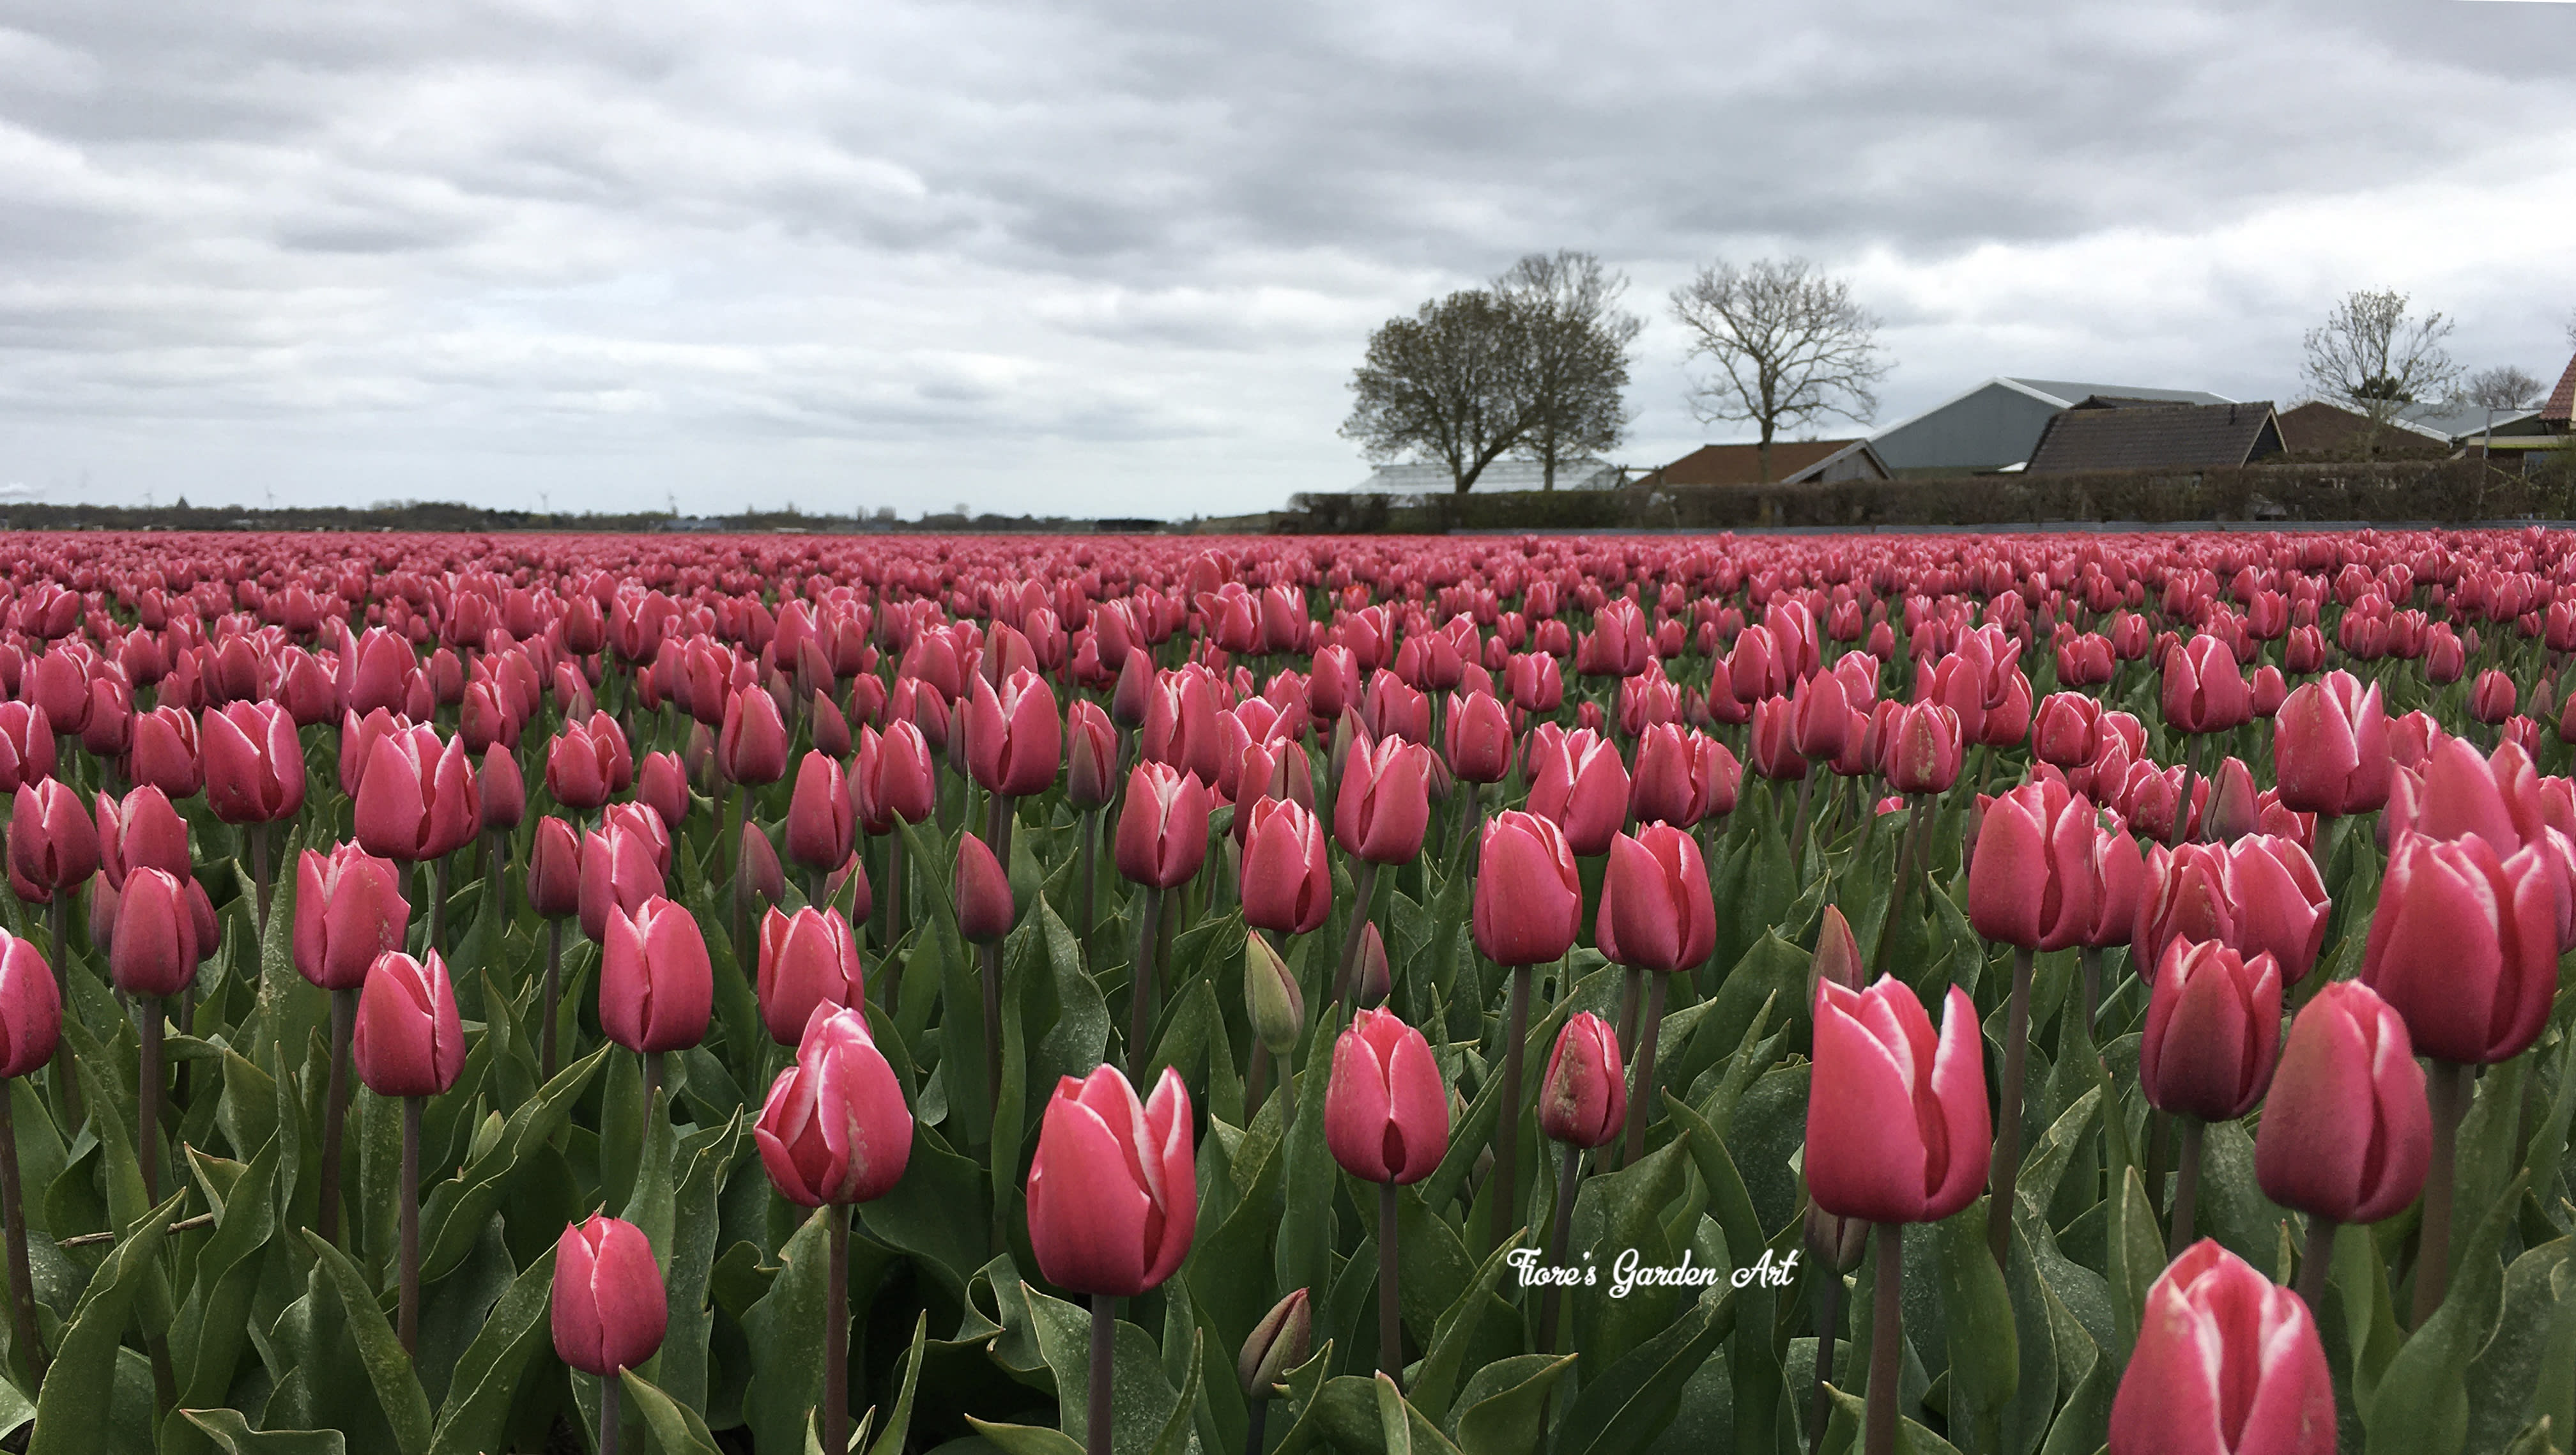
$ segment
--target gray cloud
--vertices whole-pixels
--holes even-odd
[[[803,3],[727,7],[502,0],[439,7],[361,0],[170,7],[133,0],[0,0],[0,480],[115,498],[440,495],[602,506],[669,496],[690,509],[730,502],[1175,512],[1253,506],[1357,477],[1357,455],[1336,436],[1348,373],[1372,324],[1541,248],[1588,246],[1631,273],[1641,314],[1631,457],[1654,460],[1702,439],[1662,294],[1707,257],[1798,250],[1846,272],[1890,325],[1889,419],[1997,371],[2194,384],[2249,396],[2290,390],[2300,331],[2344,288],[2393,284],[2460,318],[2459,354],[2554,373],[2567,304],[2576,78],[2523,61],[2576,41],[2576,8],[2422,3],[1969,7],[1849,0],[1808,7],[1612,6]]]

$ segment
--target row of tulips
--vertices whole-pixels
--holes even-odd
[[[10,1260],[9,1388],[42,1449],[109,1448],[470,1450],[644,1441],[664,1449],[1683,1449],[2253,1450],[2543,1448],[2576,1422],[2555,1333],[2571,1220],[2561,1165],[2576,1089],[2558,959],[2576,940],[2576,815],[2556,673],[2576,637],[2576,550],[2526,531],[2475,536],[1242,544],[688,542],[275,541],[263,558],[165,539],[23,553],[0,617],[0,789],[11,791],[0,1147]]]

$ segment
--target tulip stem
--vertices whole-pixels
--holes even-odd
[[[2094,1038],[2100,1002],[2102,955],[2102,948],[2087,945],[2079,953],[2084,1014],[2084,1026],[2088,1043]]]
[[[2023,1084],[2026,1079],[2030,999],[2036,950],[2016,946],[2007,1022],[1997,1131],[1990,1184],[1992,1203],[1988,1211],[1989,1245],[1999,1269],[2007,1265],[2015,1206],[2014,1198],[2021,1153]]]
[[[1645,1018],[1639,1032],[1637,1057],[1632,1064],[1633,1085],[1630,1092],[1625,1142],[1621,1166],[1631,1165],[1643,1156],[1647,1118],[1646,1105],[1652,1093],[1660,1029],[1668,981],[1664,974],[1652,975]]]
[[[9,1285],[14,1322],[14,1336],[29,1390],[41,1387],[48,1362],[36,1325],[18,1147],[14,1124],[14,1091],[7,1081],[0,1081],[0,1217],[5,1219]]]
[[[402,1097],[402,1131],[398,1209],[399,1256],[398,1335],[406,1353],[417,1357],[420,1292],[419,1251],[419,1183],[422,1110],[425,1098],[415,1096]]]
[[[1883,917],[1881,931],[1872,961],[1873,976],[1888,975],[1897,926],[1901,921],[1912,884],[1916,846],[1924,821],[1926,799],[1916,795],[1899,839],[1893,885],[1889,892],[1889,902]]]
[[[552,1080],[557,1059],[558,1008],[563,931],[562,918],[549,919],[547,960],[543,988],[539,1083],[541,1087]],[[341,1063],[335,1052],[335,1068]]]
[[[2296,1288],[2319,1327],[2323,1328],[2323,1303],[2327,1288],[2335,1242],[2340,1225],[2335,1219],[2311,1213],[2308,1220],[2307,1238],[2296,1281]]]
[[[268,922],[272,893],[271,856],[271,824],[265,820],[250,825],[250,844],[257,912],[257,928],[264,942]]]
[[[447,947],[445,934],[451,855],[442,854],[435,860],[431,870],[431,896],[429,938],[429,948],[431,952],[444,954]]]
[[[886,900],[886,945],[890,948],[901,940],[905,932],[906,882],[906,857],[904,837],[899,830],[888,837]]]
[[[1379,1216],[1378,1225],[1380,1328],[1379,1368],[1401,1393],[1403,1381],[1402,1334],[1400,1317],[1397,1184],[1391,1180],[1379,1184]]]
[[[824,1340],[824,1387],[823,1432],[824,1449],[836,1453],[846,1451],[849,1414],[848,1377],[848,1247],[850,1218],[847,1206],[828,1203],[823,1210],[829,1234],[829,1266],[827,1277]]]
[[[1619,1046],[1623,1059],[1633,1060],[1636,1044],[1637,1025],[1643,990],[1644,971],[1641,967],[1629,966],[1624,969],[1621,1008],[1618,1032]]]
[[[1800,784],[1788,848],[1794,883],[1803,883],[1803,876],[1800,871],[1802,851],[1805,845],[1812,792],[1815,779],[1822,770],[1820,765],[1811,763],[1799,779]]]
[[[599,1449],[600,1455],[617,1455],[622,1417],[622,1389],[619,1376],[613,1373],[600,1375],[600,1416]]]
[[[2410,1326],[2420,1328],[2440,1306],[2447,1291],[2450,1237],[2455,1193],[2457,1132],[2470,1100],[2472,1070],[2469,1065],[2436,1058],[2430,1060],[2427,1088],[2432,1124],[2431,1156],[2425,1184]]]
[[[997,941],[982,948],[982,1005],[988,1092],[986,1108],[997,1108],[1002,1068],[1001,987],[1001,944]],[[1007,879],[1015,798],[997,791],[991,797],[986,840]]]
[[[1087,942],[1096,922],[1096,888],[1099,847],[1100,812],[1097,808],[1084,811],[1082,816],[1081,883],[1079,894],[1079,927],[1076,938],[1078,942]]]
[[[1833,1364],[1839,1319],[1842,1278],[1831,1255],[1819,1258],[1817,1294],[1818,1304],[1816,1327],[1817,1346],[1814,1369],[1814,1397],[1810,1426],[1809,1455],[1816,1455],[1821,1450],[1831,1407],[1828,1385],[1833,1377]]]
[[[1370,921],[1378,865],[1373,861],[1361,860],[1356,874],[1352,909],[1335,982],[1334,999],[1353,1006],[1357,992],[1355,968],[1364,929]]]
[[[1155,956],[1166,891],[1144,885],[1140,934],[1131,994],[1131,1023],[1128,1048],[1128,1072],[1131,1082],[1142,1082],[1147,1061],[1148,1041],[1152,1028],[1153,993],[1156,969]]]
[[[1558,1182],[1557,1205],[1546,1266],[1552,1269],[1564,1266],[1570,1237],[1572,1215],[1581,1172],[1581,1146],[1569,1142],[1563,1149]],[[1552,1356],[1556,1350],[1560,1308],[1564,1295],[1561,1285],[1549,1283],[1542,1294],[1537,1353]]]
[[[1264,1455],[1266,1440],[1266,1426],[1271,1400],[1264,1396],[1252,1399],[1248,1413],[1247,1441],[1245,1447],[1245,1455]]]
[[[147,1203],[157,1204],[160,1179],[160,1109],[163,1075],[163,1016],[160,997],[148,995],[135,997],[140,1031],[139,1099],[137,1121],[137,1147]]]
[[[343,1139],[347,1107],[351,1047],[359,990],[353,987],[331,990],[331,1047],[324,1122],[317,1232],[327,1242],[337,1243]],[[549,1021],[553,1004],[550,981],[548,1003]]]
[[[1874,1289],[1872,1307],[1872,1346],[1866,1407],[1865,1455],[1893,1455],[1896,1441],[1901,1365],[1902,1223],[1874,1224]]]
[[[2178,1258],[2191,1243],[2202,1163],[2204,1124],[2198,1117],[2183,1115],[2177,1118],[2179,1126],[2179,1166],[2168,1238],[2168,1258]]]
[[[649,1140],[652,1134],[654,1099],[661,1093],[664,1076],[664,1056],[661,1052],[647,1051],[638,1053],[641,1064],[646,1129],[645,1136]]]
[[[1531,966],[1512,966],[1507,1025],[1501,1115],[1497,1122],[1493,1179],[1485,1193],[1491,1200],[1489,1245],[1499,1248],[1514,1230],[1518,1143],[1522,1121],[1523,1043],[1526,1036],[1532,972]]]
[[[1114,1330],[1115,1296],[1095,1293],[1091,1302],[1091,1352],[1087,1409],[1087,1455],[1112,1455],[1112,1373],[1114,1361]]]

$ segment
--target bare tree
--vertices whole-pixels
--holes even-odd
[[[1448,467],[1456,493],[1466,493],[1489,464],[1526,439],[1540,414],[1531,368],[1532,351],[1522,314],[1486,290],[1466,290],[1423,304],[1413,317],[1390,319],[1371,335],[1364,360],[1351,379],[1354,407],[1339,433],[1360,443],[1370,459],[1387,460],[1414,453],[1436,459]]]
[[[2452,323],[2438,312],[2410,317],[2408,296],[2395,290],[2354,290],[2337,303],[2324,325],[2305,334],[2304,378],[2318,395],[2344,404],[2370,418],[2373,438],[2391,424],[2406,405],[2440,396],[2459,371],[2440,343],[2452,330]]]
[[[2467,406],[2496,410],[2517,410],[2531,407],[2539,401],[2543,387],[2541,382],[2514,366],[2506,365],[2482,370],[2468,376],[2458,394],[2460,401]]]
[[[1759,427],[1760,474],[1766,483],[1771,477],[1771,446],[1778,430],[1834,414],[1865,423],[1877,412],[1873,385],[1889,371],[1875,340],[1880,321],[1853,301],[1847,281],[1816,271],[1805,259],[1761,259],[1741,268],[1722,260],[1702,267],[1694,279],[1671,293],[1673,314],[1692,334],[1691,354],[1712,360],[1716,372],[1694,380],[1691,402],[1702,421],[1751,421]]]
[[[1617,305],[1628,283],[1623,274],[1606,271],[1592,253],[1562,249],[1554,254],[1527,254],[1492,283],[1493,295],[1519,314],[1531,352],[1529,364],[1535,414],[1532,428],[1513,451],[1542,465],[1543,489],[1553,491],[1559,464],[1616,448],[1629,418],[1622,402],[1628,376],[1628,349],[1642,322]]]

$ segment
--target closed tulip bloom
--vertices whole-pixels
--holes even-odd
[[[1714,737],[1695,733],[1692,738],[1693,778],[1696,811],[1692,821],[1714,815],[1722,817],[1735,809],[1739,798],[1742,769],[1729,748]]]
[[[2499,669],[2490,668],[2480,673],[2472,685],[2468,703],[2469,714],[2476,721],[2490,725],[2500,723],[2513,716],[2518,702],[2518,689],[2511,676]]]
[[[796,1061],[776,1078],[753,1129],[764,1169],[780,1194],[800,1206],[844,1205],[875,1200],[893,1189],[907,1168],[915,1124],[892,1069],[871,1038],[862,1009],[818,1004],[797,1040]]]
[[[1788,698],[1765,698],[1753,704],[1749,764],[1758,775],[1781,781],[1793,781],[1804,777],[1808,770],[1808,759],[1798,749],[1794,734],[1794,705]]]
[[[400,952],[387,952],[370,968],[361,993],[350,1054],[364,1085],[381,1097],[431,1096],[448,1090],[460,1073],[466,1055],[452,984],[444,962],[434,950],[422,961]]]
[[[2211,777],[2212,787],[2203,811],[2203,832],[2213,840],[2227,844],[2254,832],[2259,825],[2259,803],[2249,770],[2241,758],[2227,757]]]
[[[2025,948],[2054,950],[2076,945],[2095,920],[2099,875],[2091,861],[2096,841],[2093,808],[2086,800],[2072,796],[2060,780],[2050,779],[2023,785],[1992,801],[1986,808],[1970,865],[1969,916],[1973,929],[1988,939]]]
[[[100,869],[102,858],[97,825],[91,813],[84,810],[77,794],[60,780],[46,779],[18,787],[15,795],[8,844],[12,886],[22,899],[38,903],[49,903],[55,894],[79,889]]]
[[[2402,1016],[2370,987],[2358,981],[2333,981],[2324,986],[2293,1020],[2270,1087],[2256,1138],[2256,1174],[2264,1196],[2283,1206],[2342,1223],[2374,1223],[2403,1211],[2420,1195],[2430,1163],[2432,1128],[2425,1078]]]
[[[157,867],[185,880],[192,872],[188,828],[163,791],[147,783],[131,790],[121,802],[101,792],[95,799],[95,818],[100,849],[100,868],[111,887],[120,887],[131,868]]]
[[[1596,940],[1605,957],[1615,964],[1667,973],[1694,967],[1707,959],[1714,948],[1714,910],[1709,878],[1696,839],[1682,829],[1660,824],[1647,827],[1635,836],[1620,834],[1612,842],[1596,915]]]
[[[711,1010],[712,974],[706,943],[694,917],[680,906],[656,894],[631,914],[621,911],[609,917],[603,946],[599,988],[599,1012],[603,1032],[619,1045],[642,1054],[682,1049],[704,1040]]]
[[[1586,728],[1567,734],[1558,750],[1532,754],[1538,765],[1527,804],[1530,812],[1557,823],[1574,853],[1583,856],[1603,854],[1625,823],[1630,787],[1628,776],[1615,746]]]
[[[612,824],[583,835],[579,857],[576,905],[585,936],[604,944],[609,920],[617,913],[630,913],[662,892],[665,880],[650,842],[629,828]]]
[[[654,1252],[643,1230],[623,1220],[595,1214],[580,1224],[568,1224],[557,1245],[550,1311],[553,1342],[559,1358],[571,1368],[605,1377],[644,1364],[658,1351],[667,1329],[668,1297]]]
[[[33,942],[0,929],[0,1079],[21,1076],[49,1063],[57,1048],[61,1018],[60,994],[51,968]]]
[[[773,905],[785,897],[784,871],[774,845],[755,820],[741,825],[734,890],[736,901],[746,906],[745,914],[757,913],[760,906]]]
[[[2488,1064],[2508,1059],[2530,1045],[2544,1027],[2557,983],[2556,889],[2540,849],[2527,847],[2500,859],[2492,845],[2475,836],[2440,841],[2415,832],[2402,838],[2391,856],[2371,922],[2359,977],[2403,1016],[2416,1053],[2462,1064]]]
[[[2129,944],[2134,936],[2138,905],[2145,883],[2145,860],[2136,838],[2120,828],[2097,825],[2093,864],[2096,877],[2095,910],[2092,923],[2083,930],[2078,944],[2098,949]]]
[[[307,848],[299,856],[293,930],[293,951],[297,971],[313,985],[326,990],[361,988],[369,969],[383,953],[403,948],[411,914],[396,865],[353,844],[340,844],[328,853]]]
[[[839,763],[819,751],[809,751],[800,763],[786,823],[787,856],[804,867],[827,871],[839,867],[852,854],[855,826],[854,812]]]
[[[936,802],[936,777],[929,746],[920,729],[910,720],[895,720],[881,734],[873,728],[862,728],[857,756],[850,771],[850,789],[855,813],[867,834],[881,835],[893,832],[897,822],[918,823],[930,817]]]
[[[1331,912],[1332,885],[1324,836],[1318,818],[1293,800],[1266,798],[1250,805],[1240,878],[1242,907],[1247,924],[1285,934],[1307,934],[1321,927]]]
[[[728,782],[745,786],[776,782],[785,775],[789,748],[788,732],[774,698],[756,686],[733,691],[727,698],[716,744],[716,761]]]
[[[954,903],[961,935],[971,943],[996,943],[1007,935],[1017,915],[1009,879],[989,846],[973,834],[962,835],[953,880]]]
[[[772,907],[763,918],[758,937],[757,996],[764,1024],[777,1044],[797,1045],[817,1005],[844,1007],[860,1005],[864,996],[864,982],[856,940],[848,922],[837,914],[807,906],[790,916]]]
[[[2295,984],[2314,968],[2324,935],[2330,903],[2313,862],[2293,839],[2257,834],[2226,845],[2188,843],[2170,849],[2161,844],[2150,844],[2132,934],[2142,973],[2152,974],[2173,939],[2218,940],[2246,954],[2269,953],[2279,962],[2285,980]]]
[[[539,819],[533,831],[523,885],[530,908],[542,918],[557,919],[576,913],[580,905],[581,865],[580,839],[571,824],[561,819],[549,817]]]
[[[978,674],[967,707],[969,768],[978,783],[991,792],[1017,797],[1038,794],[1053,784],[1062,755],[1061,724],[1052,690],[1034,671],[1024,667],[1010,673],[998,691]]]
[[[1162,1284],[1182,1264],[1194,1238],[1197,1210],[1193,1119],[1189,1096],[1175,1069],[1166,1067],[1150,1098],[1141,1101],[1118,1069],[1102,1065],[1084,1079],[1062,1078],[1047,1104],[1026,1190],[1028,1232],[1040,1271],[1047,1280],[1070,1293],[1130,1297]]]
[[[235,702],[204,712],[199,739],[208,805],[218,819],[228,823],[268,822],[291,817],[302,807],[305,791],[304,759],[293,721],[281,705],[263,702]]]
[[[1885,772],[1891,786],[1904,795],[1945,792],[1956,782],[1963,764],[1964,740],[1958,715],[1948,707],[1929,702],[1881,704],[1892,715],[1882,735],[1886,753]]]
[[[1373,1182],[1409,1185],[1431,1174],[1448,1149],[1450,1126],[1447,1092],[1424,1036],[1388,1010],[1363,1009],[1335,1041],[1324,1110],[1326,1142],[1337,1162],[1354,1177]]]
[[[1479,951],[1498,965],[1519,966],[1551,962],[1567,954],[1579,934],[1584,897],[1571,849],[1554,821],[1514,809],[1493,816],[1483,824],[1472,917],[1473,937]]]
[[[2034,722],[2031,744],[2036,758],[2067,770],[2089,761],[2095,751],[2095,727],[2102,710],[2099,700],[2080,692],[2066,691],[2051,694],[2040,703]]]
[[[2377,683],[2365,689],[2350,673],[2337,671],[2292,690],[2274,718],[2274,755],[2280,801],[2295,811],[2342,815],[2371,811],[2387,804],[2392,768],[2389,722]]]
[[[480,826],[479,791],[461,739],[439,740],[434,729],[424,724],[380,736],[370,750],[367,767],[358,788],[353,814],[358,842],[378,856],[413,862],[437,858],[467,843]]]
[[[1826,672],[1800,681],[1792,697],[1792,734],[1797,752],[1811,760],[1829,760],[1841,754],[1849,728],[1850,700],[1840,677]]]
[[[2151,1104],[2162,1110],[2207,1121],[2229,1121],[2253,1109],[2270,1083],[2280,1049],[2281,978],[2277,963],[2268,953],[2245,956],[2220,943],[2176,940],[2169,945],[2153,984],[2139,1062],[2140,1085]]]
[[[549,743],[544,777],[549,793],[563,806],[584,813],[599,809],[617,791],[616,772],[627,756],[623,736],[616,728],[614,719],[604,713],[593,713],[589,719],[569,725]],[[594,723],[605,730],[593,731]]]
[[[1819,980],[1804,1165],[1812,1200],[1827,1213],[1881,1223],[1929,1222],[1944,1219],[1972,1202],[1987,1182],[1993,1137],[1976,1013],[1963,990],[1951,987],[1939,1036],[1912,990],[1885,976],[1867,990],[1856,992]]]
[[[2337,1449],[2334,1395],[2320,1338],[2307,1305],[2214,1241],[2204,1238],[2176,1259],[2149,1289],[2136,1344],[2114,1400],[2109,1425],[2110,1455],[2330,1455]]]
[[[1099,706],[1087,699],[1076,699],[1066,713],[1065,738],[1068,753],[1067,800],[1075,809],[1095,809],[1109,803],[1116,785],[1114,775],[1120,754],[1115,726]]]
[[[2187,733],[2222,732],[2243,725],[2252,718],[2251,691],[2228,644],[2215,635],[2201,634],[2164,655],[2161,702],[2168,724]]]
[[[1206,860],[1211,809],[1208,787],[1193,775],[1162,762],[1140,762],[1131,774],[1115,833],[1114,852],[1118,871],[1130,881],[1156,889],[1171,889],[1189,881]]]
[[[1601,1147],[1618,1137],[1627,1119],[1626,1074],[1615,1031],[1595,1013],[1577,1012],[1560,1032],[1538,1090],[1538,1117],[1542,1133],[1558,1143],[1590,1149]]]
[[[1404,864],[1419,855],[1428,821],[1428,751],[1417,743],[1390,736],[1352,752],[1345,767],[1334,811],[1333,835],[1345,851],[1365,861],[1381,864]]]
[[[495,741],[484,750],[481,767],[474,773],[481,810],[479,824],[483,831],[505,833],[516,828],[524,817],[526,801],[524,781],[515,756],[506,745]]]
[[[127,774],[135,783],[155,785],[175,800],[194,796],[202,786],[197,719],[177,706],[165,706],[137,715],[127,757]],[[0,733],[0,753],[5,753],[6,733]],[[50,774],[50,754],[45,767]]]
[[[185,881],[161,869],[136,869],[117,892],[116,920],[108,956],[111,979],[120,991],[137,996],[174,996],[193,982],[198,967],[209,946],[202,942]]]
[[[685,822],[691,803],[686,773],[677,753],[662,751],[646,754],[638,774],[636,786],[638,800],[653,808],[670,831],[677,832]]]
[[[1499,782],[1509,773],[1513,732],[1501,702],[1489,692],[1480,690],[1461,696],[1452,694],[1445,726],[1445,746],[1449,769],[1459,781],[1480,784]]]
[[[1696,757],[1690,737],[1677,724],[1651,724],[1639,735],[1635,769],[1630,782],[1629,816],[1641,823],[1670,823],[1690,828],[1696,822],[1705,800],[1695,779]]]
[[[25,701],[0,701],[0,792],[14,793],[19,786],[52,777],[56,764],[58,751],[53,730],[41,707]]]

